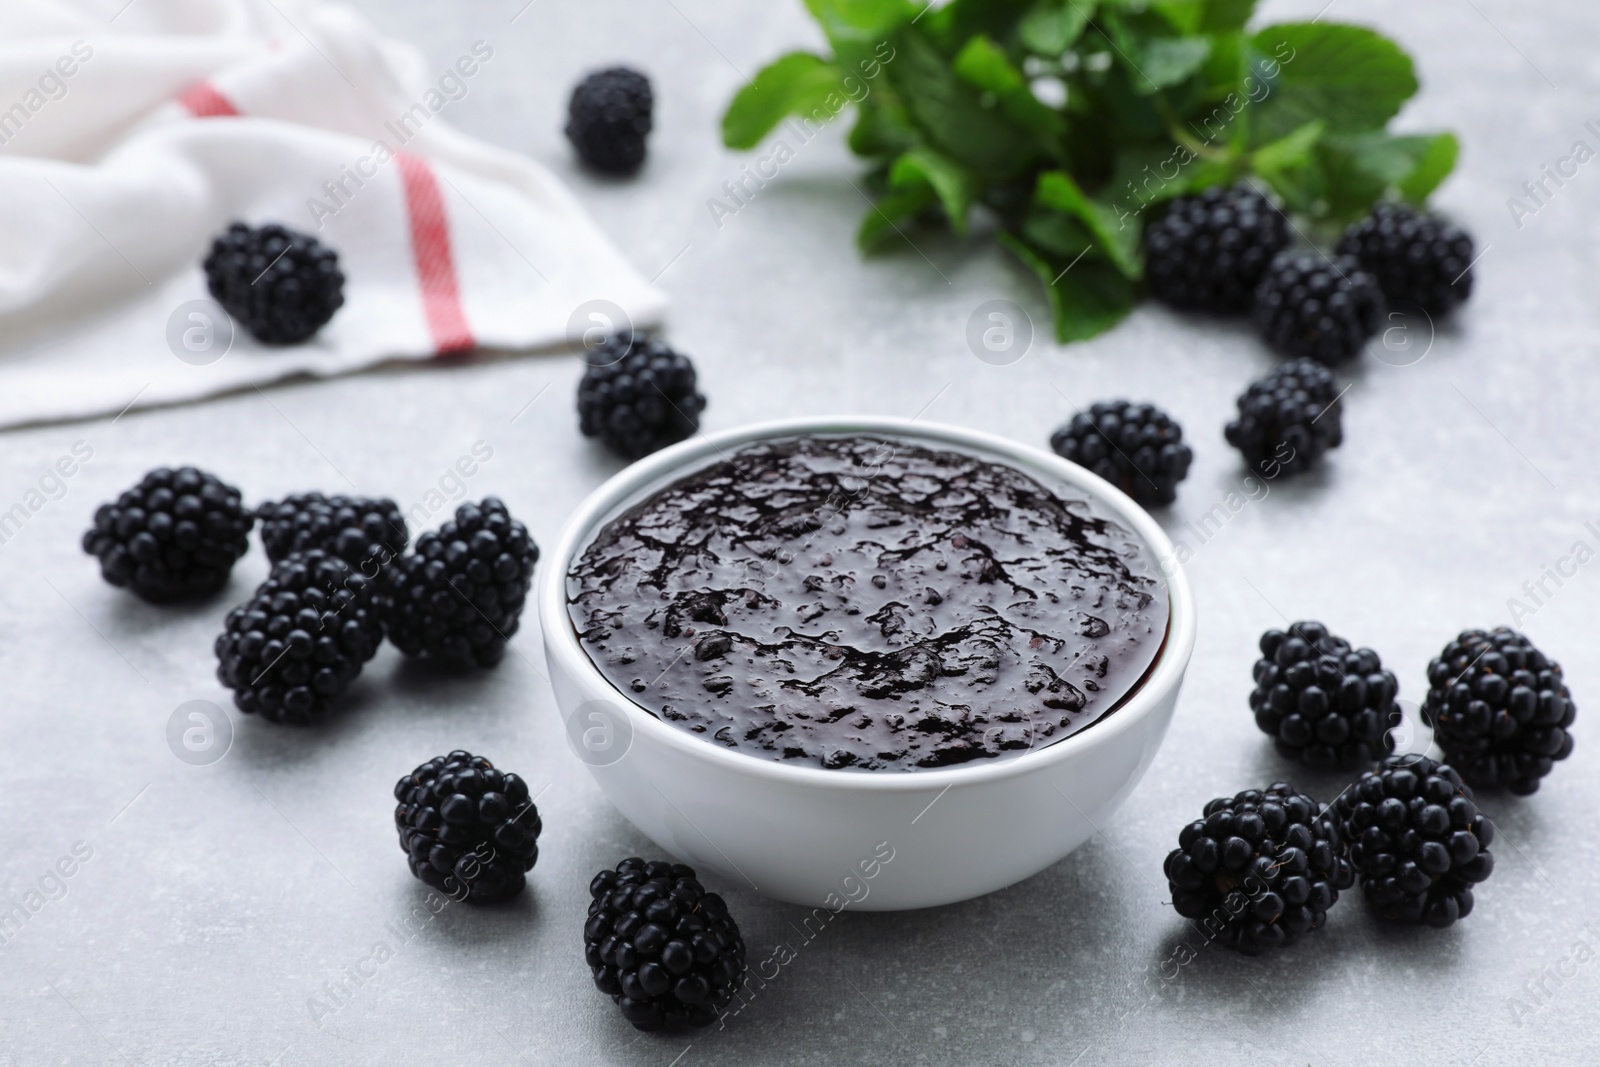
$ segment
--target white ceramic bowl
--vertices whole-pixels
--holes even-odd
[[[606,482],[576,510],[545,565],[537,594],[550,677],[571,745],[614,806],[657,845],[683,861],[782,900],[831,909],[891,910],[934,906],[985,894],[1028,877],[1061,859],[1089,838],[1128,796],[1149,766],[1166,732],[1195,640],[1195,612],[1190,589],[1161,527],[1131,499],[1089,471],[1040,450],[980,432],[895,418],[843,417],[772,422],[690,439],[633,464]],[[1022,469],[1047,485],[1073,486],[1092,496],[1149,545],[1167,580],[1171,614],[1165,644],[1142,685],[1114,714],[1075,735],[1014,758],[925,771],[853,772],[787,765],[723,748],[667,724],[627,699],[604,678],[582,649],[567,611],[566,579],[571,563],[605,522],[652,491],[747,442],[797,433],[881,433],[986,456]]]

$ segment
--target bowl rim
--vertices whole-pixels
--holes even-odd
[[[1085,468],[1044,450],[983,431],[916,419],[876,416],[817,416],[764,421],[690,438],[628,465],[591,492],[570,515],[542,573],[537,590],[539,618],[547,657],[559,659],[569,675],[584,677],[583,689],[603,689],[616,697],[635,733],[642,732],[668,747],[739,774],[807,787],[864,792],[921,791],[984,783],[1032,773],[1114,741],[1154,712],[1181,680],[1193,652],[1196,625],[1193,595],[1170,539],[1153,517],[1123,492]],[[945,768],[881,773],[796,766],[720,747],[667,724],[633,701],[600,672],[583,649],[567,612],[566,579],[573,558],[624,502],[727,449],[761,440],[807,434],[884,434],[983,451],[1035,475],[1051,475],[1093,496],[1146,543],[1169,590],[1169,622],[1165,642],[1139,688],[1111,715],[1062,740],[1005,760],[988,760]]]

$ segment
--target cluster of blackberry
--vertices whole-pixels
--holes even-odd
[[[1403,204],[1382,203],[1345,231],[1332,258],[1315,251],[1290,250],[1285,214],[1267,196],[1242,184],[1175,198],[1144,233],[1146,283],[1152,294],[1175,307],[1224,314],[1252,311],[1266,341],[1290,357],[1308,357],[1329,365],[1351,360],[1376,333],[1387,305],[1416,305],[1431,315],[1447,313],[1470,296],[1473,242],[1460,228]]]
[[[258,520],[272,573],[247,601],[231,611],[215,644],[219,680],[232,691],[238,708],[276,722],[314,722],[336,702],[387,635],[404,655],[452,670],[494,666],[503,656],[508,638],[517,632],[540,552],[532,537],[496,497],[462,505],[438,531],[424,534],[408,555],[408,524],[393,500],[301,493],[248,510],[238,490],[197,468],[155,469],[113,502],[100,506],[82,540],[84,550],[99,559],[105,580],[156,603],[214,595],[226,585],[233,564],[248,551],[248,534]]]
[[[1250,703],[1257,724],[1284,757],[1315,768],[1363,769],[1326,809],[1282,783],[1214,800],[1179,835],[1179,847],[1169,854],[1164,868],[1177,912],[1200,923],[1204,935],[1251,955],[1322,927],[1328,909],[1357,877],[1373,912],[1385,920],[1444,928],[1471,913],[1474,887],[1492,874],[1494,826],[1476,806],[1472,786],[1529,794],[1573,748],[1574,706],[1560,666],[1511,629],[1465,631],[1428,666],[1429,691],[1421,712],[1445,758],[1441,761],[1416,753],[1394,753],[1394,729],[1402,720],[1395,677],[1371,649],[1356,649],[1319,622],[1305,621],[1263,633]]]
[[[1252,468],[1269,477],[1306,470],[1342,440],[1339,385],[1324,368],[1352,360],[1380,330],[1387,308],[1419,307],[1431,317],[1450,312],[1471,294],[1472,239],[1455,225],[1402,204],[1382,203],[1346,230],[1333,256],[1290,249],[1283,212],[1260,192],[1243,185],[1175,198],[1144,230],[1145,278],[1151,294],[1175,307],[1224,314],[1251,312],[1266,342],[1294,361],[1251,384],[1238,399],[1238,417],[1227,426],[1225,435]]]

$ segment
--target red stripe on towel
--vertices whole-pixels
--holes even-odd
[[[405,192],[415,262],[423,301],[424,313],[438,353],[442,355],[470,350],[476,343],[466,319],[462,305],[444,203],[438,179],[431,165],[420,157],[400,151],[396,156]]]
[[[222,117],[239,116],[240,112],[229,99],[208,82],[202,81],[192,86],[177,98],[177,102],[197,118]]]

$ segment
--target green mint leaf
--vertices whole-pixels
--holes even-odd
[[[1256,0],[1203,0],[1201,17],[1197,29],[1204,32],[1213,33],[1229,30],[1238,30],[1246,24],[1254,11]]]
[[[1253,12],[1256,0],[1153,0],[1148,7],[1159,13],[1181,34],[1213,33],[1237,30],[1243,27]]]
[[[1127,316],[1133,307],[1135,295],[1133,283],[1108,262],[1089,253],[1076,260],[1064,260],[1009,233],[1001,232],[996,239],[1044,282],[1053,315],[1056,339],[1062,343],[1087,339],[1109,330]]]
[[[1257,172],[1264,175],[1276,172],[1291,171],[1305,167],[1310,162],[1313,149],[1326,130],[1326,125],[1320,120],[1313,120],[1283,138],[1256,149],[1251,156],[1251,164]]]
[[[1161,15],[1172,28],[1181,34],[1193,34],[1199,31],[1204,8],[1203,0],[1155,0],[1149,4],[1149,8]]]
[[[1380,131],[1359,135],[1335,137],[1324,147],[1325,165],[1328,172],[1327,213],[1339,221],[1362,215],[1374,201],[1391,194],[1398,194],[1420,202],[1447,176],[1454,163],[1458,148],[1453,135],[1391,135]]]
[[[1209,38],[1198,36],[1172,38],[1158,37],[1148,42],[1142,54],[1141,71],[1143,78],[1157,89],[1163,89],[1180,83],[1198,71],[1210,54],[1212,44]]]
[[[905,0],[805,0],[805,4],[837,52],[841,43],[870,46],[889,37],[898,27],[917,17],[922,10],[921,5]]]
[[[1383,128],[1418,87],[1412,61],[1393,41],[1362,27],[1332,24],[1299,23],[1267,26],[1252,37],[1271,90],[1252,113],[1253,135],[1258,143],[1279,139],[1315,120],[1322,120],[1330,132],[1352,133]]]
[[[979,189],[979,183],[969,171],[929,148],[922,147],[906,152],[896,159],[887,177],[893,190],[909,191],[921,186],[932,188],[954,231],[959,235],[965,236],[969,211]]]
[[[1062,133],[1065,123],[1060,114],[1034,97],[1028,82],[1003,51],[988,37],[980,34],[971,38],[954,59],[953,68],[958,77],[975,88],[993,94],[1001,110],[1010,118],[1053,146],[1054,140]]]
[[[1328,182],[1322,159],[1316,150],[1327,128],[1318,120],[1309,123],[1285,137],[1259,148],[1248,159],[1255,173],[1275,190],[1291,211],[1315,214],[1327,195]]]
[[[922,4],[904,0],[805,0],[807,7],[822,28],[833,50],[833,62],[846,78],[868,83],[876,82],[884,67],[894,61],[896,53],[891,41],[901,27],[909,24],[922,12]]]
[[[1083,225],[1076,219],[1053,210],[1031,204],[1018,231],[1019,238],[1036,251],[1064,264],[1075,262],[1095,246],[1094,240]]]
[[[904,27],[895,38],[896,57],[884,69],[926,142],[949,158],[973,171],[986,184],[1004,184],[1027,172],[1042,153],[1034,135],[1005,116],[996,98],[982,101],[980,91],[961,80],[933,43],[915,27]]]
[[[861,101],[856,122],[849,136],[849,146],[854,153],[863,157],[893,157],[916,146],[920,137],[906,109],[885,79],[877,83],[871,93]]]
[[[1211,51],[1211,40],[1203,36],[1163,36],[1159,31],[1171,24],[1147,13],[1134,12],[1127,14],[1107,14],[1096,24],[1106,32],[1118,64],[1125,69],[1134,92],[1147,96],[1180,83],[1201,69]]]
[[[856,234],[856,243],[862,251],[872,251],[888,243],[890,238],[904,238],[903,227],[914,217],[937,203],[937,195],[930,185],[919,185],[914,187],[891,192],[875,201],[863,217]]]
[[[1060,56],[1082,36],[1096,5],[1095,0],[1042,0],[1018,23],[1018,38],[1024,47],[1037,55],[1052,57]]]
[[[1409,173],[1394,184],[1404,199],[1417,204],[1422,204],[1453,170],[1459,156],[1459,143],[1453,134],[1447,132],[1431,135],[1398,138],[1399,140],[1417,142],[1413,165]]]
[[[1153,206],[1197,188],[1220,183],[1207,161],[1201,160],[1191,148],[1166,140],[1146,142],[1125,142],[1118,146],[1111,176],[1096,193],[1096,198],[1110,206],[1121,222],[1125,216],[1141,214]]]
[[[1448,175],[1457,154],[1456,139],[1450,134],[1398,136],[1379,131],[1356,134],[1325,133],[1315,147],[1311,163],[1300,172],[1279,174],[1262,171],[1262,177],[1267,179],[1293,209],[1333,223],[1349,222],[1366,213],[1375,201],[1397,195],[1419,203]]]
[[[1088,197],[1068,174],[1059,170],[1043,172],[1039,177],[1034,194],[1035,203],[1071,217],[1083,225],[1108,260],[1127,278],[1136,280],[1143,274],[1139,250],[1140,230],[1138,213],[1122,211]]]
[[[980,34],[970,39],[952,61],[953,68],[958,76],[974,87],[1003,95],[1026,89],[1026,82],[1021,73],[1013,66],[1003,50],[986,36]]]
[[[794,52],[781,57],[758,72],[752,82],[739,91],[730,103],[722,119],[723,143],[731,148],[747,149],[756,146],[788,115],[808,115],[821,110],[829,119],[848,102],[841,90],[841,71],[820,57],[806,52]]]

